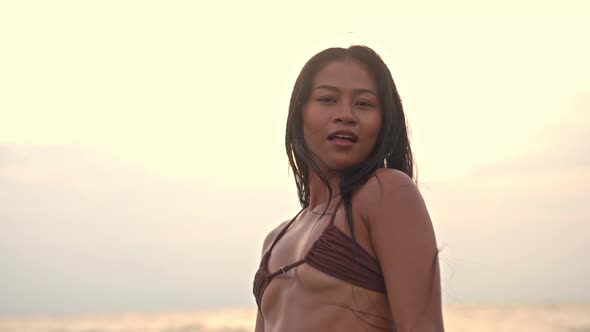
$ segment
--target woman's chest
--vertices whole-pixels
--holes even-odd
[[[269,287],[268,291],[272,292],[274,287],[270,287],[276,285],[278,289],[282,283],[297,283],[297,286],[309,290],[319,290],[336,286],[342,282],[306,264],[311,254],[317,254],[316,249],[319,243],[324,242],[326,235],[329,235],[329,227],[334,227],[327,223],[327,220],[320,220],[315,222],[303,223],[294,226],[277,242],[270,255],[267,268],[270,273],[277,271],[282,272],[274,278]],[[288,268],[294,264],[298,265]]]
[[[352,240],[341,228],[336,225],[319,220],[315,223],[294,225],[277,242],[272,251],[268,261],[268,272],[276,274],[268,286],[264,295],[263,307],[273,307],[284,298],[291,298],[290,292],[294,292],[295,296],[302,294],[315,295],[320,294],[324,295],[329,294],[350,293],[351,285],[346,277],[355,271],[349,271],[359,264],[353,264],[350,248],[354,247]]]

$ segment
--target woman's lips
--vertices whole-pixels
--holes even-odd
[[[353,132],[349,130],[336,130],[328,135],[328,140],[334,145],[340,148],[349,148],[353,146],[358,140],[358,136]]]
[[[352,141],[347,139],[338,138],[337,138],[330,139],[330,141],[334,146],[345,148],[353,146],[356,143]]]
[[[357,135],[353,132],[349,130],[338,130],[333,132],[328,135],[328,139],[337,139],[335,138],[343,139],[347,139],[353,142],[359,141]]]

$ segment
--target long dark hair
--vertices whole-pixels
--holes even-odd
[[[401,100],[389,69],[378,54],[370,48],[365,46],[354,45],[347,48],[329,48],[314,55],[304,66],[295,82],[290,101],[286,130],[285,144],[290,166],[296,182],[300,204],[304,209],[310,205],[310,172],[315,172],[327,186],[331,197],[333,192],[328,180],[314,160],[313,155],[305,142],[303,133],[302,109],[308,100],[311,92],[313,77],[326,65],[333,62],[352,59],[359,62],[367,67],[377,86],[378,97],[382,113],[382,122],[378,137],[374,148],[366,160],[344,171],[340,176],[339,188],[345,209],[347,222],[354,241],[355,237],[352,222],[351,199],[352,193],[366,182],[378,168],[383,167],[385,158],[388,167],[400,170],[416,181],[414,174],[414,160],[409,141],[406,121]]]
[[[377,140],[372,151],[366,160],[340,173],[339,189],[345,210],[345,217],[352,236],[352,242],[356,241],[353,227],[351,202],[352,194],[368,180],[377,169],[384,166],[384,158],[388,168],[396,169],[406,174],[417,183],[414,160],[410,144],[406,120],[401,100],[389,69],[378,54],[370,48],[365,46],[354,45],[347,48],[329,48],[318,53],[308,60],[301,71],[294,85],[290,101],[286,130],[285,144],[290,166],[296,182],[300,204],[304,209],[310,205],[310,176],[314,171],[327,187],[330,194],[328,203],[322,215],[326,212],[330,205],[333,194],[333,190],[326,176],[315,161],[323,162],[321,158],[313,153],[306,144],[303,133],[303,106],[307,103],[310,96],[314,76],[323,68],[331,62],[346,60],[354,60],[366,66],[375,81],[382,114],[381,126]],[[432,261],[431,297],[433,295],[432,290],[435,285],[435,276],[439,250],[437,249]]]

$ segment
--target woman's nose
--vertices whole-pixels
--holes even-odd
[[[338,123],[352,124],[356,124],[356,120],[353,111],[353,106],[347,103],[342,105],[338,108],[338,112],[335,117],[335,122]]]

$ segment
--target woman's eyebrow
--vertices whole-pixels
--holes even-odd
[[[376,92],[370,89],[360,88],[356,89],[353,89],[353,93],[356,94],[369,93],[374,95],[377,96]],[[327,85],[318,85],[320,86],[317,86],[312,90],[325,89],[333,91],[338,92],[341,90],[338,88],[333,86]]]

